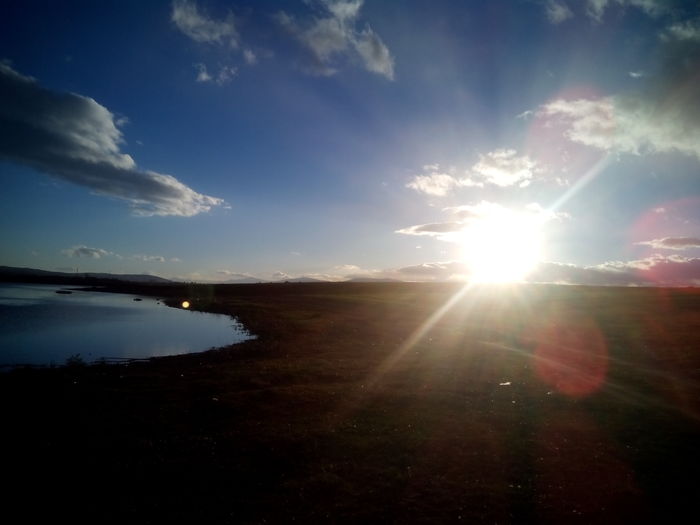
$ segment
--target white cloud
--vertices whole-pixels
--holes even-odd
[[[415,176],[406,186],[419,192],[435,196],[444,196],[456,189],[462,187],[482,187],[487,184],[503,187],[515,186],[524,187],[529,185],[536,176],[544,171],[538,163],[526,155],[518,155],[514,149],[499,149],[480,156],[478,161],[461,178],[455,177],[451,170],[447,173],[441,172],[437,164],[424,166],[424,174]]]
[[[485,182],[503,187],[517,185],[521,187],[529,185],[535,174],[541,171],[536,162],[526,155],[518,156],[516,151],[512,149],[499,149],[484,155],[480,155],[480,160],[470,169],[474,172],[480,175]]]
[[[548,0],[545,6],[546,13],[549,21],[554,24],[558,24],[573,17],[573,13],[569,7],[563,2],[555,0]]]
[[[628,72],[628,74],[631,78],[638,79],[644,77],[645,75],[643,71],[632,71]]]
[[[144,262],[158,262],[162,263],[166,262],[166,258],[162,256],[147,255],[141,254],[136,254],[138,255],[133,255],[132,258],[133,259]]]
[[[682,41],[700,41],[700,17],[693,20],[688,20],[670,25],[662,35],[663,39],[674,39]]]
[[[52,91],[42,87],[34,80],[18,73],[6,64],[0,64],[0,138],[0,158],[26,165],[72,183],[89,188],[98,194],[127,201],[136,215],[169,215],[192,216],[223,204],[224,200],[198,193],[170,175],[138,169],[130,155],[121,152],[120,147],[124,140],[111,112],[93,99],[76,94]]]
[[[99,259],[104,257],[117,255],[112,252],[99,248],[88,247],[84,245],[78,245],[61,251],[62,254],[68,257],[75,258],[88,258]]]
[[[570,140],[606,151],[637,154],[678,152],[700,157],[700,123],[697,119],[697,108],[686,108],[688,101],[683,99],[669,100],[665,106],[657,106],[655,101],[633,96],[616,96],[593,100],[589,99],[567,100],[560,99],[544,105],[540,113],[546,117],[557,117],[569,126],[565,134]]]
[[[367,70],[384,76],[390,80],[394,80],[394,60],[390,52],[379,36],[368,26],[364,30],[357,34],[353,41],[355,48],[362,59]]]
[[[194,66],[197,71],[197,75],[196,80],[198,82],[208,82],[213,80],[213,77],[209,73],[206,66],[202,63],[198,63],[194,65]]]
[[[106,108],[90,98],[71,93],[52,91],[41,86],[32,78],[20,74],[6,64],[0,63],[0,140],[0,158],[29,166],[63,180],[89,188],[98,194],[127,201],[138,216],[169,215],[192,216],[223,204],[224,200],[198,193],[170,175],[140,170],[130,155],[121,152],[120,148],[124,141],[113,114]]]
[[[610,6],[614,4],[618,6],[625,7],[629,6],[643,10],[647,15],[656,16],[666,11],[670,8],[670,2],[667,0],[587,0],[587,12],[590,17],[599,22],[602,20],[605,12]]]
[[[201,63],[199,63],[194,65],[198,73],[196,79],[197,82],[203,82],[201,83],[211,82],[221,86],[230,82],[237,73],[237,68],[230,66],[222,66],[219,70],[218,74],[212,76],[205,65]]]
[[[363,64],[366,70],[381,75],[390,80],[394,80],[394,60],[389,50],[378,35],[368,25],[361,31],[355,28],[363,0],[319,0],[320,16],[315,16],[309,21],[302,23],[297,22],[295,18],[283,11],[277,14],[277,21],[295,37],[310,53],[311,62],[306,68],[313,74],[329,76],[337,72],[336,63],[338,59],[348,56],[354,51]]]
[[[416,225],[394,231],[397,233],[408,235],[427,236],[437,237],[438,239],[448,241],[455,240],[454,234],[458,233],[464,230],[466,226],[466,222],[456,221],[451,221],[447,222],[442,222]]]
[[[663,238],[655,239],[648,241],[639,242],[635,244],[650,246],[656,249],[683,250],[694,248],[700,248],[700,238],[694,237],[667,237]]]
[[[526,110],[521,113],[515,116],[517,117],[514,118],[521,120],[528,120],[536,113],[532,110]]]
[[[252,65],[256,63],[257,61],[257,57],[255,53],[250,49],[245,49],[243,52],[243,56],[245,61],[248,65]]]
[[[700,158],[700,77],[696,74],[700,67],[700,17],[671,25],[659,35],[660,48],[656,54],[660,59],[654,75],[650,75],[644,89],[633,93],[624,93],[595,99],[555,100],[546,104],[539,109],[538,115],[546,120],[544,124],[550,127],[559,122],[565,126],[564,134],[572,141],[615,153],[647,154],[660,153],[679,153]],[[628,2],[649,12],[660,9],[658,2]],[[631,72],[632,78],[647,77],[643,72]]]
[[[227,44],[234,48],[238,48],[239,37],[233,14],[229,12],[226,18],[221,20],[215,20],[197,6],[196,2],[188,0],[173,0],[172,5],[171,19],[180,31],[196,42],[214,44]]]
[[[445,196],[455,188],[462,186],[461,181],[448,174],[442,173],[434,172],[428,175],[418,175],[410,182],[405,186],[419,192],[434,196]]]
[[[222,66],[219,71],[216,78],[216,82],[219,86],[230,82],[237,73],[237,68],[230,66]]]

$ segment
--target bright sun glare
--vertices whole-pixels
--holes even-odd
[[[461,239],[463,260],[467,263],[470,269],[470,281],[480,283],[503,283],[520,281],[532,270],[540,259],[542,246],[541,221],[532,214],[519,214],[506,209],[496,211],[473,221],[464,231]]]

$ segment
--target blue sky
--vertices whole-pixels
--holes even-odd
[[[0,6],[0,201],[2,207],[0,264],[81,271],[146,272],[174,278],[224,281],[245,276],[276,279],[307,275],[334,280],[357,277],[427,280],[476,279],[480,268],[499,268],[485,278],[602,284],[700,284],[700,54],[700,9],[692,2],[644,0],[565,0],[390,2],[366,0],[233,1],[178,0],[158,2],[8,2]]]

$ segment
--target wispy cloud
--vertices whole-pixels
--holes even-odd
[[[656,16],[669,10],[671,7],[669,0],[587,0],[586,11],[589,16],[598,22],[602,21],[606,10],[612,5],[616,5],[620,7],[634,7],[640,9],[649,15]]]
[[[700,238],[696,237],[667,237],[663,238],[655,239],[648,241],[642,241],[635,244],[651,246],[656,249],[681,250],[685,250],[695,248],[700,248]]]
[[[554,0],[548,0],[545,5],[545,10],[549,21],[554,24],[559,24],[568,19],[573,18],[573,13],[565,2]]]
[[[248,65],[252,65],[256,63],[257,63],[257,55],[250,49],[245,49],[243,52],[243,56],[245,61]]]
[[[662,34],[662,38],[665,40],[673,40],[691,42],[696,41],[694,42],[700,41],[700,18],[693,19],[675,23],[669,26]]]
[[[78,245],[61,251],[62,254],[68,257],[75,258],[85,258],[100,259],[104,257],[117,255],[112,252],[99,248],[90,247],[83,245]]]
[[[239,37],[233,13],[229,11],[224,19],[217,20],[211,17],[197,6],[196,2],[188,0],[174,0],[172,3],[171,20],[180,31],[196,42],[223,45],[228,45],[233,48],[237,48],[239,44]]]
[[[425,174],[417,175],[405,186],[411,189],[429,195],[442,197],[446,195],[456,188],[463,187],[483,186],[483,184],[473,180],[468,177],[457,178],[453,174],[440,172],[439,165],[428,165],[424,167]]]
[[[121,260],[126,258],[119,254],[102,248],[89,247],[85,245],[76,245],[61,251],[62,255],[73,258],[84,258],[99,259],[108,257],[112,257]],[[174,257],[168,260],[166,257],[157,255],[137,254],[126,257],[129,259],[137,261],[150,263],[181,262],[180,258]]]
[[[307,68],[311,73],[328,76],[337,73],[337,60],[354,54],[361,60],[366,70],[381,75],[390,80],[394,80],[394,58],[379,36],[368,24],[361,30],[357,30],[357,21],[363,0],[320,0],[316,4],[320,13],[301,23],[284,11],[279,12],[276,18],[280,25],[296,38],[310,54],[311,61]]]
[[[455,175],[456,169],[452,169],[447,172],[441,171],[439,164],[423,166],[424,173],[416,176],[405,186],[419,192],[434,196],[445,196],[458,188],[471,187],[482,187],[489,185],[504,187],[514,186],[523,187],[528,186],[544,169],[534,160],[527,155],[518,155],[517,151],[512,149],[498,149],[479,156],[479,160],[460,177]]]
[[[499,149],[480,156],[480,160],[472,167],[472,171],[482,177],[484,182],[503,187],[516,185],[523,187],[530,184],[535,174],[542,170],[536,162],[526,155],[519,156],[516,150],[510,149]]]
[[[111,112],[91,98],[71,93],[53,91],[39,85],[33,78],[20,74],[6,64],[0,63],[0,142],[0,158],[27,165],[61,179],[90,189],[98,194],[127,201],[136,215],[167,215],[192,216],[225,203],[222,199],[200,194],[170,175],[139,169],[130,155],[120,152],[124,139]]]
[[[144,262],[157,262],[162,263],[166,262],[166,258],[162,256],[148,255],[142,254],[132,255],[132,259]]]
[[[220,67],[218,73],[214,75],[210,74],[205,64],[201,63],[198,63],[194,65],[197,72],[196,81],[202,83],[214,83],[221,86],[230,82],[237,74],[237,68],[232,66],[224,66]]]
[[[451,222],[445,222],[431,223],[411,226],[406,228],[400,229],[395,232],[400,234],[422,236],[431,236],[440,238],[442,240],[450,240],[451,238],[450,234],[461,232],[465,227],[466,223],[459,221],[453,221]]]

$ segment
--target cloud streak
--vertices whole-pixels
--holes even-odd
[[[170,175],[139,169],[131,156],[122,152],[123,136],[111,112],[91,98],[71,93],[53,91],[40,86],[35,79],[18,73],[8,65],[0,63],[0,136],[0,158],[25,165],[71,183],[89,188],[98,194],[127,201],[135,214],[143,216],[161,215],[192,216],[209,210],[224,203],[223,199],[200,194]]]
[[[639,242],[635,244],[651,246],[656,249],[681,250],[696,248],[700,248],[700,238],[694,237],[665,237],[667,238],[652,239],[654,240]]]

